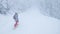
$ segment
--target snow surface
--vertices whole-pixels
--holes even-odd
[[[60,34],[60,20],[50,17],[42,15],[40,12],[40,10],[36,7],[32,6],[29,10],[28,8],[27,11],[23,13],[19,14],[19,25],[15,30],[13,27],[14,23],[15,23],[12,17],[13,17],[14,14],[8,16],[6,15],[7,16],[1,15],[0,16],[0,34]]]

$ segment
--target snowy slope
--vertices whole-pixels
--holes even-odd
[[[60,22],[59,24],[60,20],[46,16],[45,16],[40,13],[38,8],[37,7],[33,7],[33,6],[29,9],[27,9],[27,11],[23,13],[19,14],[19,26],[15,29],[13,29],[14,21],[12,17],[14,15],[4,16],[5,15],[0,15],[0,34],[60,34],[59,31],[60,33],[60,25],[59,27]]]

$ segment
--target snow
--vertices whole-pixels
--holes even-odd
[[[22,13],[19,14],[19,26],[15,29],[13,29],[13,26],[15,22],[14,21],[12,17],[13,17],[13,14],[8,16],[0,15],[0,34],[60,34],[60,27],[59,23],[60,25],[60,20],[56,19],[51,17],[45,16],[39,12],[41,11],[36,7],[32,6],[31,8],[26,10],[26,12]]]

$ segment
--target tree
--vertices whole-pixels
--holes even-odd
[[[5,8],[2,2],[5,0],[1,0],[0,3],[0,14],[2,14],[6,15],[9,11],[10,8],[9,7],[8,2],[7,4],[8,0],[6,0],[6,4],[4,5],[7,5]]]
[[[60,19],[60,0],[44,0],[42,1],[42,4],[40,3],[40,7],[42,7],[40,8],[42,10],[41,13],[43,13],[44,15],[50,16],[55,18]],[[42,5],[42,6],[41,6]],[[42,8],[42,9],[41,8]]]

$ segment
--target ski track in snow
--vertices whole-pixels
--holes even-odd
[[[59,26],[60,27],[59,25],[60,23],[59,24],[60,20],[50,17],[42,15],[39,11],[39,9],[35,7],[31,7],[31,8],[26,11],[26,12],[19,14],[19,24],[17,28],[15,29],[13,29],[14,21],[11,15],[10,16],[6,16],[0,15],[0,34],[58,34],[60,30]]]

